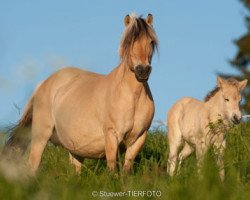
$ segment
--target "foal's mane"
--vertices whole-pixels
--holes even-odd
[[[207,95],[205,96],[204,101],[206,102],[210,100],[214,95],[215,97],[215,95],[220,89],[217,85],[213,90],[209,91]]]
[[[128,59],[130,55],[130,51],[132,46],[134,42],[144,36],[150,37],[151,41],[152,39],[152,44],[153,52],[154,54],[155,47],[157,50],[158,44],[158,40],[155,32],[152,26],[151,26],[141,17],[142,16],[138,17],[134,14],[132,15],[130,15],[131,22],[129,24],[126,28],[121,40],[119,54],[120,52],[120,58],[123,59]]]
[[[215,88],[209,92],[208,93],[205,97],[204,100],[206,102],[210,100],[214,95],[215,97],[215,94],[219,91],[220,91],[221,88],[217,86]],[[228,82],[226,83],[233,86],[238,86],[238,81],[236,79],[232,78],[229,78],[224,81]]]

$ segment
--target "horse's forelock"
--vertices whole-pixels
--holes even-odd
[[[120,55],[121,59],[127,58],[130,54],[130,51],[132,46],[135,41],[139,39],[143,36],[151,37],[153,50],[154,52],[155,48],[157,49],[158,44],[158,40],[155,32],[152,26],[148,25],[145,20],[141,16],[139,17],[135,16],[137,15],[132,15],[130,24],[127,26],[122,38],[120,46]]]
[[[233,78],[229,78],[226,80],[229,85],[232,85],[238,87],[239,83],[239,81]]]

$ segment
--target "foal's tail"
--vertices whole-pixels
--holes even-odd
[[[29,129],[32,122],[33,108],[33,104],[35,93],[36,92],[34,92],[28,102],[25,109],[23,114],[21,118],[18,122],[14,127],[10,128],[10,136],[5,145],[3,151],[3,153],[8,153],[14,150],[22,154],[23,155],[28,147],[30,143],[31,139],[31,135]]]

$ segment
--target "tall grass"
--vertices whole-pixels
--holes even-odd
[[[207,199],[216,200],[250,199],[250,124],[242,124],[229,130],[227,134],[227,146],[225,155],[226,177],[225,182],[221,183],[219,177],[214,155],[212,149],[207,153],[202,170],[200,175],[197,174],[196,161],[194,154],[185,160],[181,168],[180,174],[172,178],[168,176],[166,169],[166,165],[168,153],[168,146],[166,133],[157,129],[150,132],[146,142],[136,159],[133,167],[132,174],[124,174],[121,169],[124,154],[119,155],[118,169],[115,173],[111,173],[106,169],[106,160],[85,160],[80,176],[76,174],[73,167],[68,163],[68,153],[63,149],[59,147],[49,146],[45,150],[39,172],[37,177],[26,180],[19,179],[15,180],[7,178],[3,169],[0,173],[0,199],[40,199],[44,200],[49,199],[58,199],[62,200],[71,199],[116,199],[119,197],[107,197],[116,194],[110,192],[120,192],[121,199],[172,199],[176,200],[181,199],[190,199],[194,200]]]

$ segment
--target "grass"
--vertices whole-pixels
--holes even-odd
[[[27,180],[12,180],[7,178],[4,171],[0,171],[0,199],[6,200],[11,199],[35,199],[39,200],[54,199],[66,200],[71,199],[116,199],[119,197],[107,197],[111,195],[120,194],[120,199],[167,199],[171,200],[186,199],[198,200],[203,199],[219,200],[250,199],[250,124],[242,124],[229,130],[227,134],[227,147],[225,156],[226,174],[226,178],[224,183],[220,182],[213,152],[211,150],[207,153],[202,170],[201,176],[197,176],[196,161],[194,154],[184,161],[179,175],[173,178],[169,177],[166,171],[166,166],[168,147],[166,133],[157,129],[150,132],[143,148],[140,152],[135,161],[132,174],[129,175],[122,173],[121,168],[124,155],[119,155],[118,171],[112,174],[107,170],[105,160],[87,160],[85,161],[80,175],[75,174],[74,169],[68,162],[68,155],[66,151],[60,147],[48,146],[44,153],[38,177]]]

